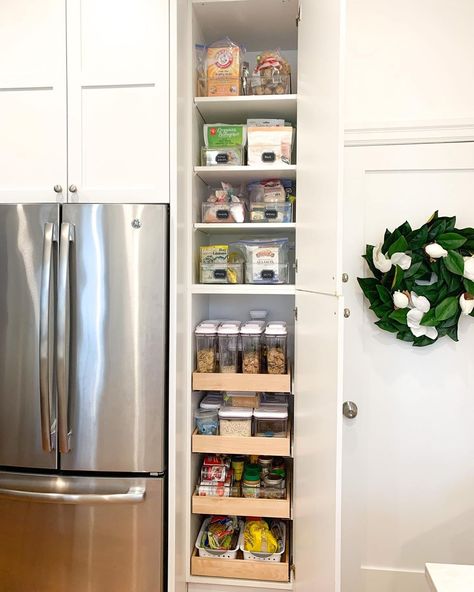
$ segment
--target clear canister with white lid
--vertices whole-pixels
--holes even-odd
[[[268,323],[265,332],[265,344],[267,371],[270,374],[285,374],[287,370],[287,327],[285,322],[281,321]]]
[[[217,366],[217,345],[218,341],[217,334],[218,327],[220,323],[217,321],[203,321],[197,325],[195,329],[196,349],[196,364],[197,372],[202,373],[211,373],[216,372]]]
[[[253,409],[248,408],[223,406],[219,411],[220,432],[221,436],[248,437],[252,436],[252,423]]]
[[[239,349],[239,335],[241,322],[237,321],[224,321],[218,327],[219,357],[219,365],[221,373],[238,373]]]
[[[207,410],[217,410],[224,404],[223,395],[222,393],[218,393],[210,392],[204,396],[200,403],[199,408]]]
[[[286,437],[288,424],[288,409],[282,406],[276,406],[272,407],[263,407],[254,409],[255,427],[255,435],[261,437]]]
[[[243,323],[240,329],[242,348],[242,372],[245,373],[257,374],[262,372],[263,346],[263,334],[265,330],[265,322],[263,321],[254,320]]]

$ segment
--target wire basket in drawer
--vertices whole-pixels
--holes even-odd
[[[243,528],[241,531],[241,541],[240,548],[243,553],[244,560],[261,561],[282,562],[282,557],[285,552],[286,544],[286,524],[281,521],[280,526],[282,530],[282,537],[281,541],[280,550],[274,553],[269,554],[269,553],[254,552],[246,551],[245,548],[245,544],[243,534]]]
[[[211,517],[209,517],[204,520],[198,535],[195,545],[196,548],[200,557],[227,559],[236,559],[239,548],[243,546],[243,532],[244,526],[243,522],[239,520],[239,534],[235,548],[227,550],[216,550],[203,547],[201,543],[203,535],[209,524]]]

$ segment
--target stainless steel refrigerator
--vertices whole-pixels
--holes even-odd
[[[28,205],[0,205],[0,591],[11,592],[158,592],[163,589],[164,513],[166,453],[168,211],[165,205],[32,204]]]

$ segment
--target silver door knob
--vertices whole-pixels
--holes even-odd
[[[61,193],[62,191],[62,186],[58,184],[54,186],[54,191],[57,193]]]
[[[343,414],[346,418],[351,419],[355,418],[357,416],[358,412],[358,408],[356,404],[351,401],[347,401],[343,403]]]
[[[76,193],[77,191],[77,186],[76,186],[73,184],[72,183],[69,187],[69,191],[72,193]]]

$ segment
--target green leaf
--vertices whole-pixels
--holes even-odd
[[[441,330],[448,329],[453,326],[458,324],[460,316],[460,310],[456,315],[451,317],[445,321],[444,321],[438,326],[438,330]]]
[[[414,342],[415,338],[411,331],[405,332],[407,331],[399,331],[397,334],[397,339],[407,342]]]
[[[431,339],[426,336],[421,336],[423,337],[419,337],[415,338],[413,345],[415,347],[421,347],[428,346],[434,344],[436,340]]]
[[[393,232],[394,233],[389,233],[387,230],[384,237],[384,242],[382,247],[382,251],[383,253],[387,253],[392,244],[394,244],[398,239],[401,235],[400,231],[398,229]]]
[[[414,250],[425,246],[428,240],[428,227],[425,223],[420,229],[414,231],[408,235],[407,240],[411,249]]]
[[[395,271],[391,286],[391,289],[394,291],[398,290],[403,280],[404,276],[404,272],[397,264],[395,267]]]
[[[456,342],[459,341],[458,336],[458,324],[456,323],[457,324],[451,327],[447,330],[447,336],[449,336],[452,340]]]
[[[457,249],[461,247],[461,246],[465,244],[467,239],[460,235],[454,232],[447,232],[449,233],[444,233],[437,237],[437,241],[444,249],[449,250]]]
[[[437,321],[444,321],[457,314],[459,309],[458,298],[457,296],[449,296],[444,299],[441,303],[436,306],[435,313]]]
[[[393,311],[389,316],[390,319],[392,319],[397,322],[404,325],[407,325],[407,315],[410,309],[406,308],[404,309],[398,309]]]
[[[391,310],[391,309],[386,307],[386,306],[379,304],[375,305],[372,305],[370,308],[376,315],[379,319],[383,319],[387,318]]]
[[[447,226],[447,222],[445,218],[437,218],[430,227],[428,235],[429,240],[431,241],[435,240],[438,236],[446,231]]]
[[[474,296],[474,281],[472,281],[466,278],[464,278],[463,281],[464,287],[467,292]]]
[[[409,247],[406,239],[404,236],[400,236],[389,248],[387,253],[387,257],[390,258],[394,253],[407,251]]]
[[[419,261],[420,262],[412,263],[412,264],[408,270],[406,270],[404,275],[405,279],[409,279],[417,274],[419,270],[423,268],[423,262]]]
[[[356,278],[364,294],[372,303],[373,298],[378,298],[378,294],[377,290],[378,280],[374,278]]]
[[[397,230],[401,233],[400,234],[406,237],[407,237],[412,233],[412,229],[410,225],[406,220],[405,222],[396,229]]]
[[[398,331],[397,327],[393,324],[386,320],[380,320],[375,323],[375,325],[388,332],[395,333]]]
[[[393,305],[393,300],[392,296],[390,292],[386,287],[381,285],[377,285],[376,287],[380,300],[385,304],[387,304],[391,306]]]
[[[438,322],[436,318],[435,311],[435,309],[430,309],[430,311],[424,315],[420,324],[424,326],[436,326],[437,322]]]
[[[439,211],[437,210],[431,215],[432,216],[428,219],[427,224],[429,224],[438,219],[439,215]]]
[[[464,262],[463,258],[460,254],[455,251],[449,251],[447,256],[443,258],[444,264],[449,271],[454,274],[462,276],[464,271]]]

